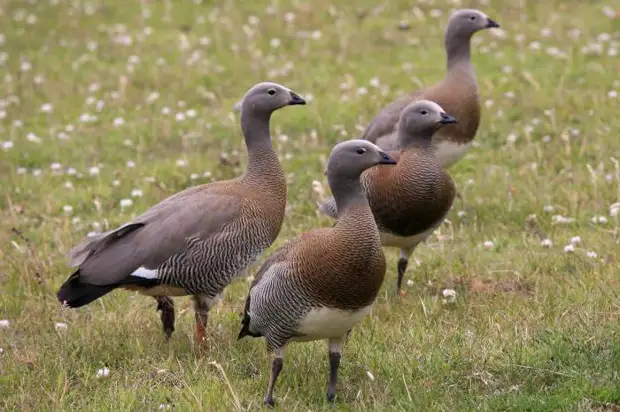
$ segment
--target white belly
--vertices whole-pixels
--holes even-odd
[[[348,331],[361,321],[364,317],[370,313],[372,305],[354,311],[325,307],[312,309],[304,318],[300,323],[297,332],[303,335],[292,340],[303,341],[343,337],[347,331]]]
[[[436,156],[439,163],[442,168],[449,168],[453,164],[462,158],[471,147],[473,142],[462,144],[447,140],[442,140],[434,143]]]
[[[396,247],[401,249],[408,250],[412,251],[419,243],[424,241],[427,237],[431,235],[438,225],[431,228],[425,232],[421,233],[408,237],[403,237],[399,236],[389,233],[381,232],[380,235],[382,246],[389,247]]]

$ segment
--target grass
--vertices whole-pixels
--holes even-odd
[[[345,349],[336,410],[618,410],[620,403],[620,306],[619,219],[609,207],[620,200],[619,80],[620,4],[617,0],[581,2],[429,1],[283,2],[203,2],[91,0],[83,2],[6,0],[0,10],[2,77],[0,91],[0,176],[0,318],[10,321],[0,332],[0,410],[233,410],[259,408],[267,382],[270,359],[261,340],[235,341],[247,283],[239,280],[228,288],[222,305],[212,312],[207,351],[194,347],[190,299],[178,299],[177,329],[170,344],[164,341],[153,299],[118,291],[79,311],[62,310],[53,293],[70,272],[63,255],[90,231],[118,226],[165,197],[190,185],[239,175],[246,161],[237,115],[230,109],[252,84],[267,79],[284,84],[312,101],[307,107],[283,109],[272,120],[274,140],[289,178],[289,210],[275,248],[294,235],[331,222],[316,212],[313,179],[327,186],[321,171],[334,143],[357,136],[380,107],[404,92],[439,80],[444,72],[442,33],[451,5],[479,7],[502,24],[504,36],[488,31],[475,35],[474,57],[484,108],[476,146],[451,172],[465,201],[457,200],[440,232],[416,251],[406,299],[394,296],[396,251],[387,249],[388,277],[371,316],[354,330]],[[333,410],[324,400],[328,365],[324,343],[290,345],[276,393],[280,410]],[[442,289],[455,289],[456,301],[443,303]],[[563,250],[575,236],[581,237],[571,254]],[[97,378],[97,370],[108,367],[108,377]],[[541,247],[542,238],[552,239],[552,247]],[[132,199],[132,206],[121,207],[122,199]]]

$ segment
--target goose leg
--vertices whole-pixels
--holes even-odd
[[[397,293],[401,296],[406,296],[407,292],[402,289],[402,283],[408,264],[408,260],[412,253],[414,248],[406,249],[400,249],[400,254],[397,266],[398,275],[397,282]]]
[[[329,361],[330,367],[329,380],[327,394],[327,402],[333,402],[335,398],[335,391],[337,383],[339,364],[340,366],[341,354],[342,342],[347,338],[345,337],[334,339],[329,339],[328,343],[329,345]]]
[[[273,393],[276,381],[283,367],[283,349],[278,349],[274,351],[274,358],[272,362],[272,367],[267,392],[264,398],[264,404],[268,406],[275,406],[275,401],[273,397]]]
[[[196,341],[199,345],[204,343],[206,338],[205,328],[207,324],[208,318],[208,314],[211,308],[219,301],[220,297],[219,295],[214,297],[209,297],[201,295],[194,295],[195,319],[196,322],[195,327],[195,335]]]
[[[164,332],[168,340],[170,339],[172,334],[174,331],[175,318],[175,314],[174,303],[172,299],[166,296],[157,296],[155,298],[157,302],[157,306],[156,310],[161,312],[160,318],[161,320]]]

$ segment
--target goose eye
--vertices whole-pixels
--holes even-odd
[[[476,20],[476,16],[471,16],[469,18],[471,21],[475,21]]]
[[[358,148],[356,151],[356,153],[361,155],[365,153],[366,151],[366,149],[362,148]]]
[[[429,113],[425,110],[421,110],[420,114],[421,113],[422,115],[426,115]]]
[[[273,88],[269,89],[267,92],[268,94],[273,96],[274,95],[276,94],[276,90]]]

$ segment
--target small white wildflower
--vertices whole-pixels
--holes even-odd
[[[30,71],[32,68],[32,66],[30,62],[26,61],[22,61],[20,67],[21,71],[24,72]]]
[[[118,180],[113,180],[112,183],[112,185],[116,187],[120,185],[120,181]]]
[[[190,175],[190,179],[193,180],[195,180],[199,178],[200,177],[198,173],[191,173]]]
[[[38,137],[38,136],[31,132],[29,132],[26,137],[28,141],[36,143],[41,143],[41,138]]]
[[[73,189],[73,185],[72,182],[68,181],[66,181],[63,186],[65,188],[69,190]]]
[[[367,88],[363,87],[361,87],[357,89],[357,95],[362,96],[368,94],[368,92]]]
[[[118,127],[124,124],[125,122],[125,121],[122,117],[118,117],[114,119],[113,124],[116,127]]]
[[[570,243],[574,245],[580,244],[582,240],[580,236],[575,236],[570,239]]]
[[[614,90],[610,90],[608,93],[608,97],[611,98],[617,98],[618,96],[618,92]]]
[[[455,298],[456,296],[456,291],[452,289],[443,289],[442,292],[443,297],[448,298]]]
[[[543,209],[544,212],[549,213],[553,212],[554,210],[554,206],[550,205],[545,205]]]
[[[75,168],[71,167],[67,169],[66,174],[69,175],[75,175],[77,174],[77,170]]]
[[[569,244],[564,247],[564,252],[567,253],[573,253],[575,250],[575,248],[573,244]]]
[[[292,12],[286,12],[284,16],[284,20],[289,24],[294,22],[296,18],[296,15]]]
[[[128,168],[134,168],[136,165],[134,161],[130,160],[129,159],[126,164]]]
[[[23,167],[19,167],[16,169],[16,173],[19,175],[25,174],[27,171],[27,169]]]
[[[63,208],[64,213],[68,215],[72,213],[73,211],[73,207],[70,205],[64,205]]]
[[[369,80],[369,85],[372,87],[377,88],[381,86],[381,85],[380,81],[378,77],[374,77]]]
[[[487,240],[488,241],[484,241],[483,246],[487,249],[491,249],[495,246],[493,241]]]
[[[187,161],[184,159],[179,159],[176,161],[176,165],[179,167],[186,167],[187,165]]]
[[[120,207],[123,208],[131,207],[133,205],[133,201],[130,199],[122,199],[120,202]]]
[[[586,257],[593,258],[597,258],[598,256],[596,252],[592,251],[587,251],[586,255],[588,256]]]
[[[270,41],[270,46],[275,49],[275,48],[279,48],[281,44],[281,40],[278,38],[272,38]]]
[[[160,94],[157,92],[152,92],[147,96],[146,101],[147,104],[151,104],[157,100],[159,98]]]
[[[99,167],[95,166],[93,166],[89,168],[88,171],[91,176],[95,176],[99,174],[100,172],[100,171]]]
[[[540,244],[542,245],[541,246],[545,248],[549,248],[553,246],[553,243],[551,239],[547,238],[543,239]]]
[[[615,203],[611,205],[609,209],[609,213],[611,217],[616,217],[620,215],[620,203]]]
[[[106,367],[105,367],[98,370],[96,375],[98,378],[105,377],[109,376],[110,370]]]
[[[375,379],[374,375],[372,374],[373,373],[367,370],[366,373],[368,377],[371,381],[374,381]]]
[[[462,210],[460,210],[457,212],[457,216],[460,218],[464,218],[466,215],[466,211]]]
[[[0,348],[0,354],[1,356],[4,352],[4,349],[2,348]]]
[[[67,323],[61,322],[56,322],[55,325],[55,329],[58,331],[63,331],[67,330],[68,326]]]
[[[32,170],[32,174],[34,177],[38,177],[42,175],[42,170],[40,169],[34,169]]]
[[[197,113],[196,110],[192,109],[188,109],[185,113],[185,114],[188,118],[192,118],[196,117]]]
[[[0,328],[8,328],[10,325],[10,321],[6,319],[2,319],[1,321],[0,319]]]
[[[185,120],[185,114],[182,112],[178,112],[175,117],[177,121],[181,121]]]
[[[608,220],[605,216],[596,216],[592,218],[591,221],[596,224],[605,224],[609,221]]]
[[[414,285],[414,281],[410,279],[409,280],[408,279],[406,283],[407,285],[408,286],[412,286]]]
[[[4,151],[8,151],[10,149],[14,147],[14,143],[11,141],[4,141],[2,144],[2,148]]]
[[[134,197],[142,197],[143,195],[143,194],[142,190],[138,189],[133,189],[131,193],[131,196]]]
[[[161,109],[161,113],[164,115],[167,115],[171,113],[171,109],[168,107],[164,107]]]
[[[570,217],[566,217],[561,215],[553,215],[552,218],[552,222],[560,224],[564,224],[571,223],[575,221],[575,219]]]
[[[57,138],[60,140],[67,140],[69,139],[69,135],[66,133],[62,131],[61,131],[57,133]]]
[[[41,112],[46,113],[51,113],[53,108],[52,104],[48,103],[44,103],[40,108]]]

